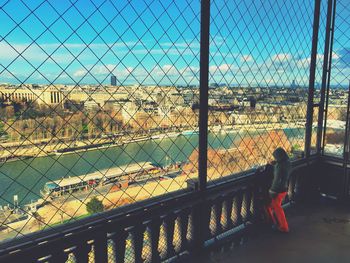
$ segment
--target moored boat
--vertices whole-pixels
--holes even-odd
[[[122,188],[126,188],[129,184],[140,181],[149,179],[157,175],[162,170],[150,162],[141,162],[134,164],[116,167],[98,171],[84,175],[65,178],[58,180],[47,182],[44,187],[40,192],[43,198],[54,198],[66,194],[82,190],[93,189],[108,184],[113,184],[117,187]]]
[[[185,136],[191,135],[195,135],[199,134],[199,130],[197,129],[193,130],[186,130],[180,133]]]

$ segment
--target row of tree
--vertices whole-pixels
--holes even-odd
[[[62,116],[57,115],[52,117],[51,116],[32,119],[19,119],[6,122],[5,121],[3,130],[6,132],[11,141],[17,141],[25,139],[36,140],[57,138],[58,139],[68,140],[80,138],[94,138],[99,136],[104,133],[115,133],[120,132],[123,128],[123,123],[119,115],[112,115],[102,112],[96,114],[88,113],[78,112],[73,114]]]

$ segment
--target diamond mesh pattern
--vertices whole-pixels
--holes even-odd
[[[1,240],[17,237],[32,232],[49,228],[85,217],[92,213],[113,209],[120,206],[184,188],[189,175],[184,173],[184,164],[189,165],[188,157],[198,145],[198,112],[191,107],[198,96],[199,44],[199,3],[195,1],[152,1],[133,3],[126,1],[116,3],[112,1],[61,1],[56,3],[46,0],[31,2],[19,0],[1,2],[0,14],[2,27],[0,31],[1,58],[0,113],[1,158],[0,171],[2,177],[0,203],[1,207]]]
[[[200,0],[133,1],[89,0],[38,1],[8,0],[0,3],[0,126],[0,242],[81,219],[88,216],[125,205],[185,188],[187,179],[198,177],[198,150],[200,26]],[[305,118],[308,87],[314,1],[270,1],[211,1],[209,69],[208,179],[213,180],[263,165],[270,160],[272,151],[277,147],[284,147],[294,159],[299,157],[304,148]],[[162,217],[159,229],[153,225],[132,227],[126,239],[125,262],[144,261],[149,262],[157,249],[161,259],[171,258],[175,252],[185,248],[193,238],[194,216],[169,215]],[[223,201],[211,207],[210,236],[218,235],[229,221],[236,225],[249,220],[254,209],[250,194],[243,193],[232,200],[232,212],[224,210],[230,206]],[[337,17],[333,62],[332,87],[346,82],[349,67],[347,40],[349,9],[340,1]],[[326,1],[322,1],[316,81],[321,83],[326,6]],[[112,263],[118,256],[115,247],[124,244],[107,240],[108,260]],[[98,245],[90,241],[88,262],[94,262]],[[338,103],[334,110],[330,95],[329,122],[340,107]],[[76,262],[73,248],[66,253],[68,262]],[[157,229],[161,232],[157,244],[151,244],[152,238],[157,239]],[[316,82],[315,103],[319,101],[318,86]],[[327,139],[329,143],[332,132],[328,127]],[[332,89],[332,94],[342,94],[339,89]],[[314,121],[318,110],[314,107]],[[314,133],[312,144],[317,140]]]
[[[330,81],[330,89],[328,97],[328,103],[325,140],[325,146],[324,150],[326,154],[341,156],[343,155],[344,147],[345,131],[347,110],[349,78],[350,74],[350,50],[349,46],[350,36],[349,32],[350,28],[349,18],[350,20],[350,9],[346,1],[337,1],[336,9],[332,59]]]
[[[317,125],[319,108],[318,104],[320,103],[321,99],[321,91],[323,71],[324,48],[326,33],[327,9],[327,1],[321,1],[320,12],[319,30],[318,35],[318,42],[316,60],[314,92],[313,103],[314,101],[313,114],[313,127],[311,135],[311,140],[310,149],[311,153],[316,153],[317,141]]]
[[[272,158],[271,153],[278,146],[284,147],[294,157],[298,157],[304,146],[304,140],[307,92],[312,34],[313,10],[314,5],[313,1],[250,1],[220,2],[214,1],[212,5],[211,18],[211,48],[210,53],[209,130],[208,175],[210,179],[218,178],[262,165]]]

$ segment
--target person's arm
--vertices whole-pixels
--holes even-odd
[[[269,194],[271,198],[275,198],[277,196],[278,192],[278,186],[280,178],[280,172],[281,172],[279,168],[277,163],[275,162],[274,161],[273,170],[273,176],[270,188],[269,189]]]
[[[273,198],[277,197],[278,193],[273,191],[274,190],[269,189],[269,195],[272,199]]]

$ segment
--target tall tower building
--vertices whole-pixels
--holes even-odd
[[[294,89],[296,88],[296,83],[294,79],[291,84],[291,88]]]
[[[112,75],[111,78],[111,86],[116,86],[117,84],[117,80],[116,76]]]

